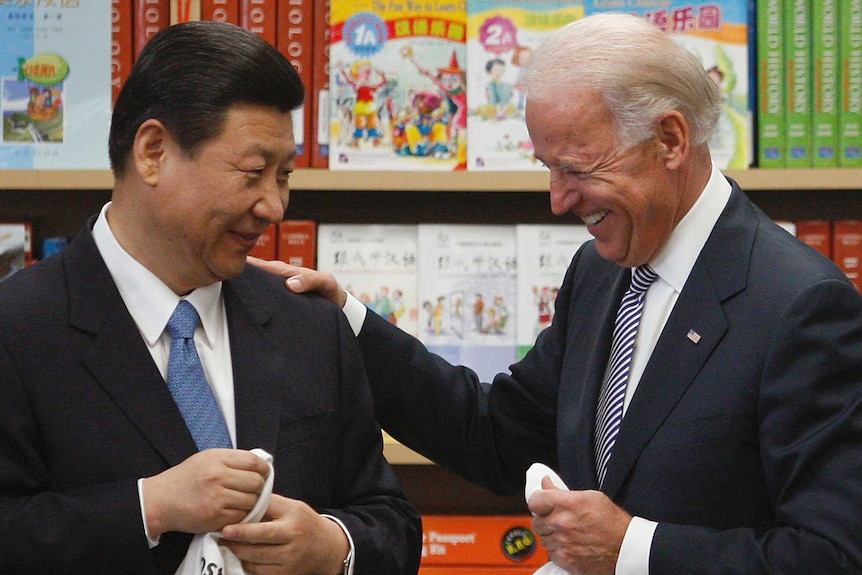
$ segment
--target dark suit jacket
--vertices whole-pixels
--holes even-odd
[[[147,547],[135,481],[178,465],[197,449],[87,229],[61,254],[22,271],[0,285],[0,573],[59,574],[173,573],[185,554],[191,535],[167,533],[153,552]],[[382,455],[382,438],[373,418],[372,402],[355,339],[338,307],[321,299],[295,296],[284,289],[282,280],[250,267],[238,279],[223,283],[233,364],[238,448],[263,448],[274,456],[275,493],[300,500],[343,521],[356,543],[356,573],[399,575],[417,571],[421,542],[420,521]]]
[[[624,419],[602,490],[632,514],[659,522],[650,553],[650,575],[758,573],[827,574],[862,573],[862,298],[836,267],[767,219],[734,184],[731,199],[704,247],[662,333]],[[554,466],[571,489],[597,489],[591,443],[598,395],[608,356],[616,309],[630,278],[629,272],[600,257],[591,241],[575,255],[559,293],[553,325],[540,335],[532,352],[491,384],[478,382],[472,371],[452,367],[370,313],[359,336],[380,423],[399,440],[476,483],[506,494],[523,488],[525,470],[535,460]],[[702,336],[697,344],[686,336],[691,329]]]

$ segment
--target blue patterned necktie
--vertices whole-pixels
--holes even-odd
[[[166,328],[172,339],[168,364],[167,384],[199,450],[218,447],[232,448],[232,444],[225,422],[215,398],[205,376],[202,365],[194,344],[194,332],[200,321],[198,313],[188,301],[182,299],[169,320]]]
[[[632,275],[631,285],[622,298],[616,319],[613,336],[609,365],[605,376],[597,410],[594,446],[598,484],[602,486],[617,435],[621,426],[626,389],[629,377],[631,360],[638,328],[640,321],[645,293],[657,275],[647,264],[635,269]]]

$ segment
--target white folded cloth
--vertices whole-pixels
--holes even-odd
[[[568,488],[558,474],[546,465],[539,463],[533,463],[526,473],[525,498],[527,504],[535,492],[542,489],[541,484],[544,477],[549,477],[554,485],[559,489],[568,490]],[[567,571],[552,562],[548,562],[537,570],[533,575],[571,575]]]
[[[229,549],[218,545],[218,539],[222,537],[218,531],[209,533],[199,534],[194,536],[184,559],[174,575],[199,575],[203,573],[220,573],[224,575],[245,575],[241,563]],[[254,449],[250,451],[269,464],[269,473],[266,479],[264,487],[254,507],[240,523],[247,523],[258,522],[263,516],[269,504],[273,486],[274,478],[273,457],[263,449]]]

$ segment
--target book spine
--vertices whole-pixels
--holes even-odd
[[[170,0],[134,0],[133,32],[134,44],[134,58],[137,59],[150,38],[170,25]]]
[[[239,17],[238,0],[201,0],[201,19],[206,20],[221,21],[239,25]]]
[[[833,224],[833,254],[832,258],[834,263],[843,271],[848,279],[862,292],[862,277],[860,277],[860,261],[862,261],[862,220],[835,220]]]
[[[311,115],[310,92],[312,76],[312,37],[313,33],[312,0],[278,0],[277,7],[276,45],[279,50],[291,63],[296,69],[302,81],[306,96],[303,106],[294,112],[293,117],[294,132],[297,148],[295,167],[302,168],[310,166],[310,137]]]
[[[311,220],[285,220],[279,223],[277,254],[278,259],[292,265],[316,269],[317,239],[317,229],[316,222]]]
[[[786,99],[786,131],[785,166],[793,168],[811,167],[811,85],[810,77],[811,69],[811,48],[810,9],[809,0],[788,0],[785,6],[785,53],[787,86]]]
[[[276,46],[276,31],[277,21],[276,0],[239,0],[239,25],[262,38],[274,46]]]
[[[812,3],[811,23],[813,31],[812,38],[813,65],[812,86],[813,103],[812,140],[812,165],[816,168],[838,167],[838,112],[839,64],[838,53],[839,49],[838,20],[839,0],[819,0]]]
[[[275,260],[277,255],[278,235],[278,224],[271,224],[258,238],[254,247],[250,251],[248,255],[266,260]]]
[[[196,21],[201,19],[201,9],[200,0],[171,0],[171,20],[170,18],[171,25],[192,21]]]
[[[840,86],[841,102],[839,113],[839,167],[862,167],[862,0],[840,0],[841,9],[839,20],[841,24],[840,35],[841,88]]]
[[[311,152],[310,159],[311,167],[318,168],[327,168],[329,159],[329,117],[330,113],[329,100],[330,63],[329,59],[330,39],[330,0],[313,0],[313,8],[312,77],[310,94],[311,106],[311,113],[310,142]]]
[[[134,59],[133,30],[133,21],[132,6],[127,0],[112,0],[111,9],[111,68],[112,104],[115,102],[131,70]]]
[[[796,222],[796,235],[799,240],[818,251],[828,259],[832,259],[832,225],[830,220],[813,219],[815,220],[801,220]]]
[[[763,168],[784,168],[784,139],[785,135],[784,116],[784,54],[783,0],[757,0],[757,30],[758,80],[757,86],[758,98],[758,167]]]

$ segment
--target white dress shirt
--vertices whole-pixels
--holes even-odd
[[[658,276],[647,292],[630,368],[630,375],[624,403],[624,415],[666,322],[707,239],[731,195],[731,185],[714,165],[710,177],[700,197],[675,228],[663,249],[649,263]],[[616,569],[616,575],[648,575],[649,553],[653,535],[658,523],[635,516],[629,526],[623,541]],[[361,302],[349,294],[343,310],[355,334],[360,332],[367,309]]]

